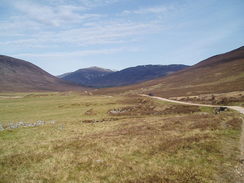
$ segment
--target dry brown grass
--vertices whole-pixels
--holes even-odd
[[[211,112],[202,112],[200,108],[195,108],[154,101],[150,99],[137,98],[96,96],[92,97],[82,97],[77,95],[44,97],[23,99],[8,102],[8,107],[1,106],[6,117],[10,106],[12,110],[20,101],[27,109],[41,101],[39,108],[42,118],[52,117],[56,119],[57,123],[34,128],[22,128],[0,132],[0,182],[51,182],[55,183],[70,182],[78,182],[91,183],[99,182],[156,183],[196,183],[235,182],[233,168],[238,162],[239,148],[240,122],[237,115],[229,111],[215,115]],[[135,108],[135,105],[137,109],[121,116],[111,116],[108,111],[115,108]],[[40,106],[51,105],[54,110],[46,113],[45,109]],[[64,111],[68,110],[70,115],[64,118],[58,111]],[[144,113],[143,105],[154,106]],[[58,105],[66,106],[65,110]],[[11,111],[9,111],[9,119],[11,119]],[[90,108],[95,114],[90,114]],[[83,123],[87,120],[92,122]],[[13,118],[18,118],[19,114]],[[26,114],[23,110],[22,115]],[[100,122],[93,122],[95,120]]]

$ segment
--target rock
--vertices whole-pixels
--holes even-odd
[[[48,123],[52,124],[55,124],[56,122],[57,121],[53,120]]]
[[[96,114],[93,109],[90,109],[83,114],[87,115],[96,115]]]
[[[216,107],[214,110],[215,114],[217,114],[223,111],[225,111],[229,109],[226,107]]]
[[[1,123],[0,124],[0,131],[4,131],[4,129]]]
[[[40,120],[35,123],[33,124],[36,126],[40,126],[45,124],[45,121],[42,121]]]
[[[238,161],[242,164],[244,164],[244,158],[242,158]]]
[[[119,111],[114,109],[114,110],[109,111],[110,114],[119,114],[121,112]]]
[[[132,109],[128,108],[123,108],[121,109],[115,109],[108,111],[108,114],[114,115],[121,114],[128,112]]]
[[[103,163],[105,161],[101,160],[96,160],[97,163]]]
[[[154,96],[154,94],[153,93],[149,93],[148,96]]]
[[[23,127],[35,127],[45,125],[47,123],[53,124],[57,121],[44,122],[46,121],[37,120],[39,121],[37,121],[34,123],[27,123],[22,121],[14,123],[12,122],[9,123],[5,129],[13,129]],[[4,129],[0,123],[0,131],[4,130]]]
[[[10,129],[14,129],[18,127],[17,125],[12,122],[10,122],[8,128]]]

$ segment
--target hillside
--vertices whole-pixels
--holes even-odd
[[[170,75],[166,77],[157,79],[150,81],[131,86],[114,88],[100,90],[96,92],[98,93],[131,93],[144,93],[146,94],[151,93],[155,95],[164,97],[185,96],[204,94],[217,93],[229,92],[236,91],[244,91],[244,46],[235,50],[222,54],[214,56],[202,61],[195,65],[186,69]]]
[[[82,69],[60,78],[75,83],[93,87],[98,88],[121,86],[129,85],[145,81],[154,79],[160,77],[165,76],[171,73],[184,69],[189,66],[183,65],[178,65],[174,64],[176,65],[145,65],[127,68],[120,71],[114,72],[110,70],[100,69],[96,67],[97,68],[92,68]]]
[[[79,69],[79,70],[72,72],[63,74],[59,76],[57,76],[61,79],[74,83],[86,86],[96,86],[96,84],[95,84],[98,78],[102,77],[108,74],[113,73],[113,71],[108,69],[105,69],[97,67],[91,67],[89,68]]]
[[[22,60],[6,56],[0,55],[0,92],[11,92],[34,91],[58,91],[77,90],[81,90],[85,89],[79,86],[68,83],[57,78],[46,72],[40,68],[34,65],[29,62]]]

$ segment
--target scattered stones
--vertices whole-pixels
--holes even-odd
[[[126,111],[127,110],[119,109],[114,109],[112,110],[111,110],[107,113],[111,114],[115,114],[113,115],[125,113]]]
[[[93,119],[91,120],[83,120],[82,123],[100,123],[108,120],[105,119],[97,120],[95,119]]]
[[[118,118],[105,118],[103,119],[99,119],[101,120],[95,119],[87,120],[83,120],[82,123],[99,123],[103,122],[107,121],[105,122],[112,121],[116,121],[120,119]]]
[[[1,124],[0,122],[0,131],[3,131],[4,129],[2,125]]]
[[[54,120],[48,122],[51,124],[55,124],[57,122]]]
[[[11,129],[14,129],[22,127],[34,127],[41,126],[45,124],[53,124],[56,122],[54,121],[49,121],[47,122],[39,120],[33,123],[29,123],[21,121],[19,122],[13,123],[15,122],[11,122],[3,127],[0,123],[0,131]]]
[[[127,107],[121,108],[113,109],[109,111],[108,110],[108,114],[115,115],[125,114],[131,112],[136,111],[136,106],[131,106],[133,107]]]

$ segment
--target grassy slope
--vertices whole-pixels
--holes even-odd
[[[227,53],[212,57],[201,62],[185,70],[172,74],[167,77],[158,79],[135,85],[117,88],[112,88],[99,90],[95,93],[101,94],[106,93],[134,93],[152,93],[158,96],[168,97],[185,96],[204,94],[229,92],[236,91],[244,91],[244,47],[235,50]]]
[[[123,97],[93,96],[94,97],[81,96],[77,93],[48,93],[46,94],[34,94],[21,98],[0,98],[0,120],[4,126],[11,121],[23,121],[33,122],[37,120],[56,120],[56,123],[32,128],[22,128],[0,132],[0,182],[120,182],[137,183],[146,182],[170,182],[174,183],[185,182],[197,183],[208,182],[237,182],[233,167],[238,164],[240,127],[240,120],[237,114],[230,112],[214,115],[210,109],[175,105],[146,99]],[[118,115],[109,115],[108,111],[115,108],[119,109],[125,113]],[[82,123],[82,121],[91,119],[104,120],[103,122],[93,123]],[[86,113],[89,110],[93,112]]]
[[[0,55],[0,92],[18,92],[49,91],[64,91],[77,90],[75,91],[87,90],[87,88],[72,84],[64,81],[55,77],[33,64],[29,62],[22,60],[6,56]]]

